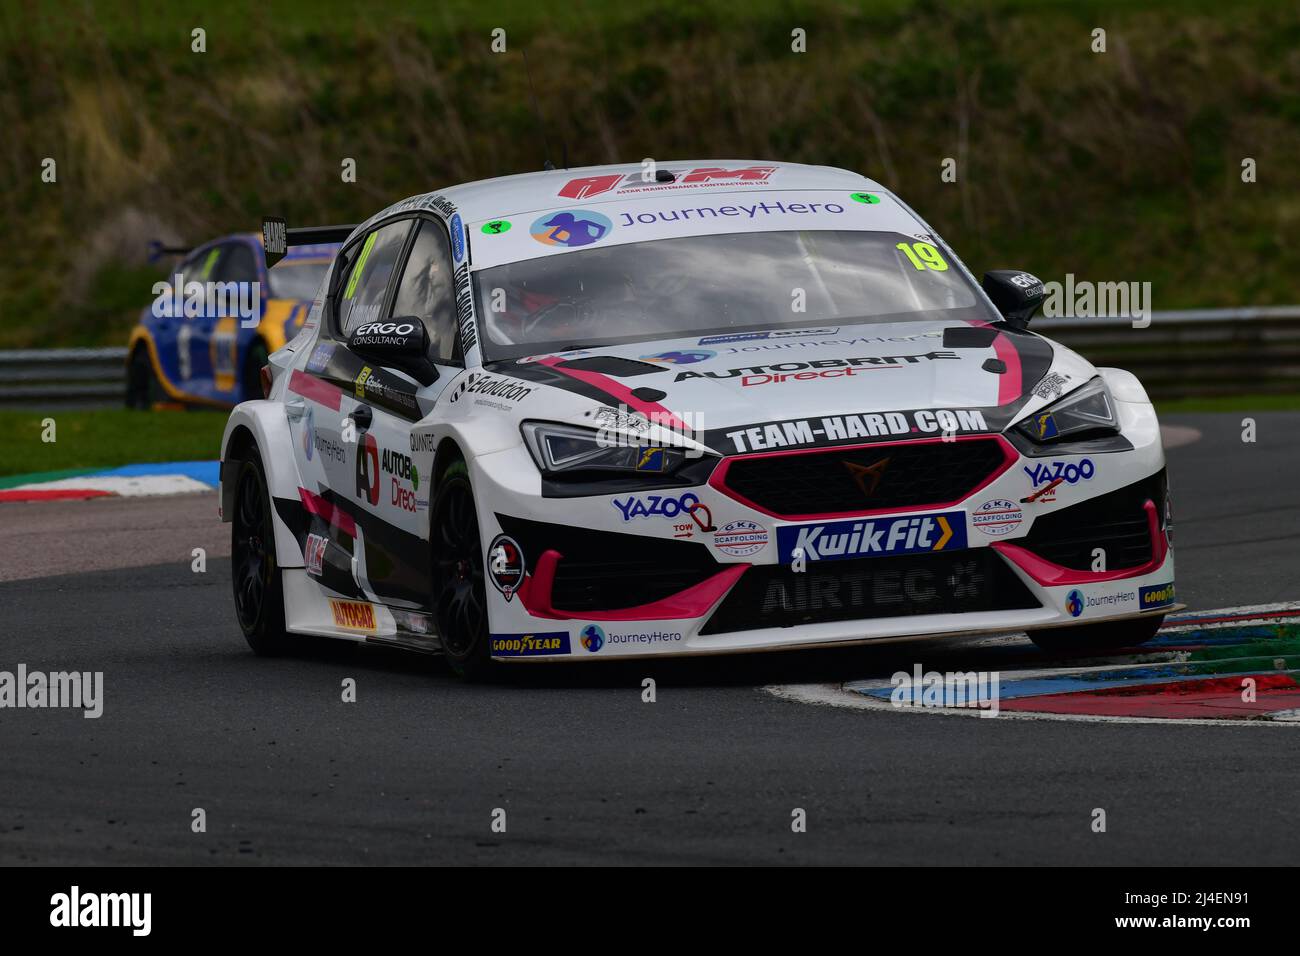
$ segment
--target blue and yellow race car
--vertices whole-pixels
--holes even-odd
[[[261,395],[259,373],[268,356],[296,334],[307,315],[321,281],[339,245],[335,242],[296,247],[271,269],[267,268],[260,234],[227,235],[192,249],[156,249],[156,253],[184,256],[165,282],[155,284],[153,301],[144,310],[129,339],[127,366],[126,406],[145,410],[161,403],[229,407]]]

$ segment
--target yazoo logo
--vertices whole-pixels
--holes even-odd
[[[782,527],[778,529],[779,562],[788,563],[798,558],[794,553],[797,548],[804,559],[809,561],[849,559],[870,556],[918,553],[965,548],[967,543],[965,516],[963,510],[935,514],[907,515],[876,519],[861,519]]]
[[[681,514],[689,514],[700,505],[699,497],[693,493],[688,492],[674,498],[656,495],[636,496],[625,499],[614,499],[613,504],[620,512],[624,521],[629,521],[636,518],[657,517],[674,518]]]
[[[1071,484],[1090,479],[1095,475],[1095,466],[1091,459],[1085,458],[1076,464],[1057,461],[1038,464],[1033,467],[1024,467],[1024,472],[1029,476],[1032,486],[1037,487],[1059,479]]]

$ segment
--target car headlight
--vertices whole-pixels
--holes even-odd
[[[525,422],[521,427],[527,446],[539,469],[548,476],[593,472],[610,473],[608,477],[644,475],[649,479],[674,473],[687,459],[686,448],[640,444],[634,436],[614,435],[609,432],[549,423]]]
[[[1080,388],[1018,423],[1015,428],[1035,442],[1044,443],[1117,434],[1119,429],[1114,403],[1104,382],[1099,376]]]

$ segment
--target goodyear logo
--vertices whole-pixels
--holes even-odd
[[[874,556],[958,550],[967,546],[965,514],[962,510],[942,513],[898,516],[876,519],[861,519],[782,527],[778,529],[779,561],[788,563],[796,559],[796,549],[808,561],[837,560]]]
[[[1173,581],[1164,584],[1152,586],[1144,586],[1139,589],[1140,608],[1144,609],[1160,607],[1175,603],[1175,587]]]
[[[343,601],[331,599],[330,604],[335,626],[346,629],[373,632],[377,630],[374,606],[368,603],[351,601]]]
[[[570,654],[570,642],[568,632],[546,632],[546,633],[490,635],[490,654],[495,657],[521,657]]]

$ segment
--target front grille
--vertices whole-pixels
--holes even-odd
[[[1149,500],[1156,506],[1162,529],[1167,476],[1163,470],[1146,479],[1117,490],[1036,518],[1029,534],[1016,542],[1044,559],[1073,570],[1092,570],[1094,549],[1104,549],[1107,570],[1121,570],[1140,566],[1152,560],[1152,545],[1144,503]]]
[[[750,567],[700,632],[705,635],[773,627],[790,627],[804,624],[904,616],[1034,608],[1040,606],[1015,574],[992,549],[982,548],[948,553],[869,558],[810,563],[805,571],[795,572],[783,565]]]
[[[693,586],[724,569],[703,544],[696,541],[661,539],[546,523],[497,514],[504,533],[515,539],[523,550],[530,574],[544,551],[554,549],[564,557],[558,562],[551,598],[551,607],[580,616],[585,612],[624,609],[664,599]]]
[[[720,480],[731,491],[769,513],[785,517],[872,511],[947,504],[962,500],[1007,464],[1008,457],[998,439],[989,437],[946,441],[924,441],[835,449],[806,453],[760,455],[730,459]]]

